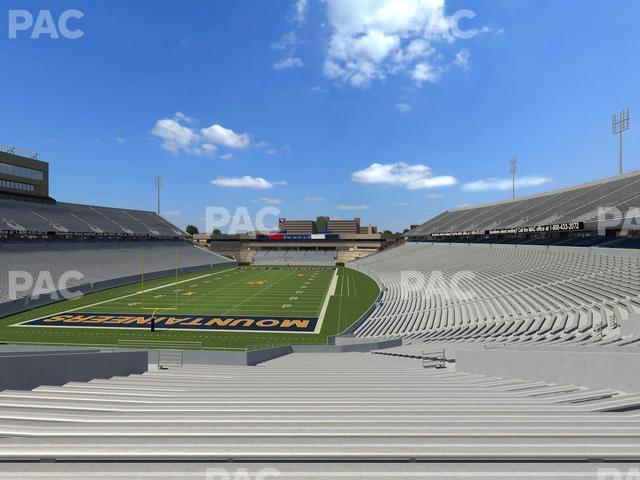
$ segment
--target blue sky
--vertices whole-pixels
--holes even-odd
[[[158,1],[8,1],[0,12],[0,90],[3,114],[0,118],[0,142],[38,151],[51,165],[51,194],[57,200],[155,210],[154,175],[165,177],[162,211],[180,227],[192,222],[202,228],[205,206],[246,207],[253,212],[266,205],[277,206],[287,218],[307,218],[322,214],[345,218],[356,217],[395,231],[426,220],[447,208],[508,198],[511,193],[504,185],[511,156],[518,155],[521,195],[613,175],[617,172],[617,140],[610,132],[611,114],[625,108],[632,109],[631,129],[625,139],[625,170],[640,168],[640,140],[634,115],[640,112],[640,33],[637,28],[640,3],[634,0],[594,1],[517,0],[465,1],[414,0]],[[84,32],[80,39],[30,38],[32,31],[20,31],[11,40],[7,21],[11,9],[29,10],[36,18],[40,10],[49,10],[55,20],[67,9],[77,9],[85,15],[68,23]]]

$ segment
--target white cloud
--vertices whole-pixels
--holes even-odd
[[[277,149],[274,149],[272,148],[267,150],[264,152],[268,155],[273,155],[277,154]]]
[[[464,70],[468,69],[470,66],[470,55],[469,51],[465,49],[460,49],[455,56],[453,63],[456,66]]]
[[[418,164],[412,165],[402,162],[390,164],[384,164],[374,163],[362,170],[357,171],[352,174],[352,180],[359,183],[384,185],[393,186],[400,186],[410,189],[422,189],[454,185],[458,182],[456,178],[452,176],[433,176],[432,171],[428,166]]]
[[[301,23],[305,21],[307,13],[308,7],[308,0],[296,0],[294,5],[293,18],[297,23]]]
[[[487,191],[491,190],[504,191],[512,189],[512,179],[508,178],[499,179],[497,178],[489,178],[487,179],[479,180],[465,184],[462,188],[468,191]],[[524,188],[544,185],[553,182],[553,178],[542,176],[529,176],[527,177],[516,178],[515,184],[516,188]]]
[[[436,82],[439,78],[440,75],[438,71],[436,71],[432,65],[426,62],[421,62],[416,65],[413,70],[411,74],[412,78],[416,83],[416,84],[420,85],[424,82]]]
[[[277,182],[272,182],[260,177],[242,176],[244,177],[232,178],[218,178],[211,181],[213,185],[221,187],[238,188],[269,189],[272,188]]]
[[[123,144],[125,143],[125,139],[123,137],[115,135],[110,135],[110,138],[115,142],[119,144]]]
[[[154,135],[164,140],[161,147],[177,156],[180,151],[191,153],[191,146],[197,141],[198,137],[191,129],[182,125],[177,121],[173,119],[162,119],[157,121],[151,132]]]
[[[218,148],[216,146],[210,143],[201,143],[201,144],[193,149],[193,152],[198,155],[213,156]]]
[[[233,159],[233,154],[231,153],[227,153],[220,155],[220,159],[225,160],[229,160]]]
[[[297,57],[288,57],[282,59],[278,61],[273,64],[273,68],[276,70],[281,70],[293,68],[298,68],[303,66],[302,60]]]
[[[285,181],[272,181],[273,185],[282,186],[286,186],[287,184],[287,182]]]
[[[215,124],[201,130],[202,137],[214,144],[225,146],[231,148],[247,148],[251,143],[250,135],[246,133],[239,134],[230,129],[224,127],[218,124]]]
[[[324,198],[320,196],[308,196],[310,197],[305,197],[305,201],[311,203],[315,203],[324,201]]]
[[[398,111],[403,113],[410,112],[412,109],[411,105],[406,103],[396,103],[395,106]]]
[[[340,204],[336,206],[336,209],[346,211],[353,211],[368,210],[370,207],[367,205],[356,205]]]
[[[278,41],[271,43],[271,48],[278,50],[285,50],[292,47],[296,45],[297,41],[297,35],[295,29],[283,35]]]
[[[166,217],[177,217],[182,215],[182,212],[179,210],[171,210],[163,212],[162,211],[162,215]]]
[[[273,63],[274,70],[282,70],[294,68],[299,68],[303,66],[303,62],[299,57],[295,56],[297,48],[299,42],[298,37],[298,33],[302,25],[306,19],[308,8],[308,0],[295,0],[288,15],[288,20],[295,24],[292,30],[284,34],[276,41],[271,43],[271,49],[284,51],[285,57]]]
[[[175,116],[174,114],[174,119],[177,121],[184,123],[189,123],[189,124],[194,122],[193,118],[186,115],[181,112],[176,112]]]
[[[280,199],[274,198],[264,197],[260,199],[264,203],[268,205],[280,205],[284,204],[284,201]]]
[[[441,194],[435,193],[430,193],[426,196],[431,199],[437,199],[445,197]]]
[[[190,126],[195,120],[177,111],[174,117],[158,120],[151,131],[153,135],[163,140],[162,147],[176,156],[181,152],[189,154],[213,156],[219,147],[242,149],[252,146],[260,146],[259,144],[253,145],[250,133],[237,133],[230,129],[218,124],[214,124],[208,127],[197,130]],[[231,159],[230,153],[221,155],[221,159]]]
[[[376,80],[384,80],[388,75],[405,73],[419,85],[427,81],[433,82],[439,79],[442,68],[437,65],[443,57],[435,48],[438,42],[450,44],[457,40],[453,33],[457,27],[457,18],[445,15],[445,0],[326,0],[328,21],[331,33],[324,65],[324,73],[328,78],[357,87],[366,87]],[[475,30],[465,30],[475,35]]]

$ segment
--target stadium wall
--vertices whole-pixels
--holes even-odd
[[[545,348],[540,347],[536,350],[520,349],[502,349],[484,350],[456,349],[456,371],[508,378],[518,378],[522,380],[540,381],[559,384],[570,384],[598,389],[604,388],[621,390],[627,392],[635,392],[640,390],[640,353],[629,350],[621,351],[609,350],[603,347],[572,349],[566,347],[561,349]]]
[[[28,297],[0,304],[0,318],[30,310],[42,306],[55,303],[59,301],[51,298],[57,296],[62,298],[59,291],[54,294],[47,294],[35,299]],[[129,276],[81,285],[73,290],[85,295],[109,289],[135,283],[140,280],[140,275]],[[179,274],[189,273],[199,270],[225,268],[236,265],[235,262],[230,261],[226,263],[214,264],[208,264],[181,268],[178,270]],[[145,280],[151,280],[175,274],[175,269],[145,273]]]
[[[248,351],[210,350],[182,350],[182,360],[184,364],[213,365],[223,365],[252,366],[293,352],[290,346],[278,346],[280,347],[267,348],[258,350]],[[154,364],[158,362],[159,354],[158,350],[148,350],[148,362]]]
[[[3,373],[0,379],[0,390],[10,389],[17,390],[30,390],[42,385],[63,385],[71,381],[86,382],[96,378],[110,378],[114,376],[125,376],[133,374],[141,374],[147,371],[148,365],[146,352],[142,351],[132,352],[101,352],[97,350],[60,350],[56,351],[46,350],[37,350],[33,351],[6,351],[0,353],[0,369]]]
[[[300,344],[286,345],[249,351],[213,350],[182,350],[182,363],[187,364],[253,366],[283,356],[293,353],[333,353],[364,352],[403,345],[401,339],[362,342],[357,340],[353,342],[335,345],[318,345]],[[149,364],[156,364],[159,360],[159,351],[155,349],[146,350]],[[125,352],[129,349],[120,349]]]
[[[292,345],[294,353],[336,353],[359,352],[369,352],[369,351],[401,346],[403,342],[402,339],[397,339],[373,341],[369,340],[361,341],[352,337],[332,337],[336,344],[322,345]]]

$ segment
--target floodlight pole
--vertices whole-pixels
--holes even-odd
[[[515,199],[515,177],[517,169],[517,157],[514,156],[510,161],[510,172],[512,176],[512,199]]]
[[[615,135],[619,135],[619,175],[623,175],[623,152],[622,148],[623,140],[623,132],[629,129],[630,121],[630,116],[629,109],[626,109],[622,111],[621,110],[619,118],[616,113],[612,117],[612,133]]]
[[[623,140],[622,131],[620,131],[619,136],[619,175],[622,175],[623,171],[622,152],[622,144]]]
[[[160,192],[162,184],[163,179],[159,176],[155,176],[155,184],[157,191],[157,213],[159,216],[160,212]]]

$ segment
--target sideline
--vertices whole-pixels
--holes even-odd
[[[334,296],[337,288],[338,276],[338,268],[336,268],[332,279],[327,292],[325,298],[316,326],[313,333],[316,334],[320,333],[323,323],[324,319],[329,303],[331,297]]]

